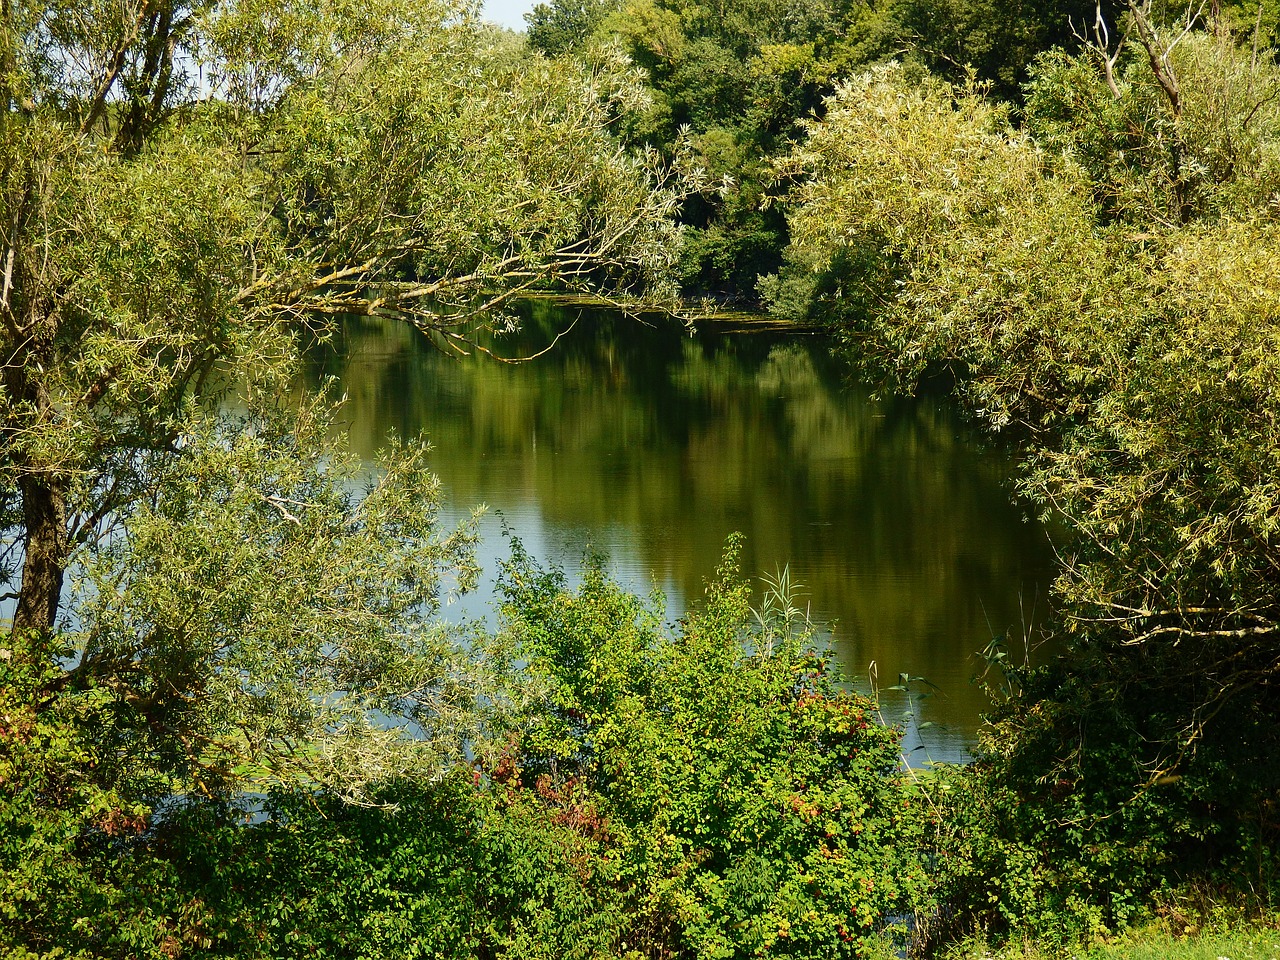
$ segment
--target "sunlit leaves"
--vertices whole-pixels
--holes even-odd
[[[479,734],[461,702],[475,697],[467,658],[432,618],[439,600],[471,579],[470,535],[436,533],[434,488],[419,450],[394,450],[374,487],[360,492],[356,466],[332,454],[325,416],[310,410],[294,421],[263,398],[288,393],[298,339],[324,335],[335,314],[357,312],[401,319],[458,350],[514,290],[561,283],[611,294],[661,295],[679,243],[672,216],[680,191],[654,155],[622,150],[609,129],[635,84],[627,63],[602,58],[592,72],[518,60],[509,41],[479,24],[470,5],[450,2],[307,3],[247,1],[209,4],[91,3],[6,7],[0,26],[0,152],[3,385],[0,391],[0,482],[7,580],[19,602],[18,619],[86,650],[73,675],[103,682],[119,699],[122,749],[176,791],[233,789],[247,776],[306,779],[358,794],[367,782],[408,772],[428,775]],[[388,726],[407,717],[420,741]]]
[[[153,743],[133,761],[165,767],[153,752],[180,745],[184,756],[170,789],[223,790],[245,776],[281,783],[299,778],[356,792],[368,781],[409,774],[433,776],[475,736],[476,679],[455,635],[430,617],[443,598],[473,583],[473,526],[439,532],[434,515],[436,480],[427,472],[422,449],[394,451],[382,472],[367,473],[347,455],[317,459],[314,451],[330,425],[313,410],[278,422],[260,415],[235,424],[197,423],[179,440],[177,452],[154,465],[149,500],[124,509],[114,532],[91,550],[78,571],[76,618],[84,627],[75,675],[108,676]]]
[[[546,694],[532,704],[508,764],[490,775],[503,782],[519,777],[592,797],[610,841],[607,851],[619,879],[627,884],[631,922],[662,931],[698,956],[742,956],[770,950],[829,956],[862,956],[889,917],[916,904],[925,884],[907,839],[912,829],[897,764],[899,733],[878,723],[872,704],[840,687],[827,661],[809,650],[810,624],[794,609],[783,580],[757,612],[730,552],[701,606],[672,627],[661,626],[662,608],[626,594],[596,566],[589,567],[581,586],[571,590],[561,572],[540,570],[518,551],[505,576],[505,625]]]
[[[1163,222],[1168,204],[1114,206],[1115,188],[1098,192],[1119,161],[1113,143],[1089,131],[1111,128],[1109,95],[1096,76],[1090,88],[1071,61],[1055,57],[1033,90],[1032,107],[1041,111],[1070,84],[1104,93],[1073,101],[1070,111],[1031,118],[1064,153],[1048,154],[1038,143],[1009,129],[1003,115],[973,91],[908,82],[897,67],[872,72],[842,88],[787,169],[808,174],[796,191],[803,204],[793,213],[794,259],[820,272],[854,265],[842,253],[867,244],[900,264],[900,279],[848,331],[862,359],[911,383],[932,366],[949,365],[978,413],[997,424],[1019,423],[1039,440],[1025,489],[1065,515],[1102,554],[1097,564],[1070,569],[1064,588],[1099,609],[1145,596],[1156,608],[1213,607],[1224,615],[1267,608],[1274,556],[1266,524],[1268,475],[1277,445],[1274,411],[1277,238],[1270,224],[1266,152],[1275,124],[1266,120],[1268,74],[1260,79],[1253,163],[1213,177],[1205,188],[1237,204],[1238,222],[1218,220],[1232,208],[1216,201],[1205,208],[1208,222],[1171,227]],[[1236,77],[1239,57],[1186,93],[1188,105],[1231,96],[1210,77]],[[1186,143],[1212,143],[1223,120],[1186,116]],[[1186,48],[1199,53],[1209,41],[1198,40]]]
[[[989,881],[970,909],[1005,923],[1068,912],[1113,922],[1131,910],[1130,891],[1205,869],[1253,870],[1247,862],[1273,842],[1252,811],[1276,789],[1265,759],[1273,753],[1280,608],[1276,604],[1280,450],[1280,243],[1275,208],[1276,70],[1273,61],[1208,33],[1188,36],[1174,53],[1182,87],[1180,113],[1136,55],[1113,92],[1087,55],[1046,57],[1029,91],[1025,129],[1019,131],[975,90],[912,81],[897,67],[874,71],[841,88],[786,170],[802,178],[792,219],[794,271],[774,283],[780,301],[827,313],[848,341],[852,358],[909,386],[931,372],[947,370],[976,414],[999,426],[1012,425],[1027,445],[1021,486],[1059,525],[1058,623],[1072,641],[1070,669],[1035,680],[1011,705],[991,747],[993,814],[1011,839],[980,833]],[[1095,870],[1130,867],[1100,853],[1142,847],[1122,896],[1096,885]],[[1046,887],[1075,897],[1044,915],[1040,874],[1053,860],[1070,866]],[[1051,858],[1037,852],[1050,831],[1065,841]]]

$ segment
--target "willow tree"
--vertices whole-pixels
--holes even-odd
[[[1017,867],[974,872],[993,887],[978,892],[979,911],[1000,903],[1000,923],[1074,897],[1110,923],[1123,917],[1135,894],[1177,876],[1219,876],[1223,864],[1258,889],[1273,869],[1276,719],[1280,704],[1280,539],[1280,404],[1280,221],[1280,75],[1272,58],[1198,23],[1158,23],[1148,4],[1134,3],[1084,51],[1040,59],[1020,130],[977,89],[911,81],[892,65],[843,84],[787,169],[799,179],[790,221],[796,272],[773,287],[779,297],[802,290],[813,308],[831,315],[857,358],[909,388],[928,372],[946,368],[972,410],[994,428],[1012,427],[1026,444],[1022,491],[1040,503],[1059,530],[1058,627],[1071,649],[1065,668],[1028,680],[1027,696],[1012,703],[987,755],[1023,805],[1004,802],[1008,863],[1033,863],[1042,882],[1017,890]]]
[[[441,758],[428,747],[448,703],[462,704],[465,666],[429,619],[446,588],[468,584],[470,528],[442,533],[435,522],[435,487],[416,448],[395,448],[372,474],[329,449],[323,400],[293,412],[274,399],[288,383],[298,339],[351,312],[410,322],[446,349],[469,349],[472,334],[520,290],[551,281],[613,294],[658,293],[674,251],[674,192],[651,158],[619,149],[608,127],[632,94],[622,73],[588,75],[521,62],[505,40],[450,0],[310,3],[161,0],[4,2],[0,10],[0,512],[12,626],[0,659],[36,670],[46,695],[79,691],[110,701],[115,730],[103,756],[135,756],[151,797],[173,789],[218,788],[251,771],[350,786]],[[375,720],[392,714],[418,722],[412,738]]]
[[[934,82],[907,84],[899,67],[882,67],[843,85],[790,163],[802,177],[791,219],[794,262],[826,280],[813,288],[817,309],[828,305],[862,360],[910,387],[931,368],[949,367],[970,406],[995,428],[1017,425],[1033,453],[1026,491],[1065,513],[1088,544],[1061,584],[1072,601],[1088,605],[1096,625],[1121,626],[1130,643],[1197,638],[1202,644],[1273,642],[1280,632],[1275,596],[1277,494],[1272,470],[1280,443],[1275,429],[1277,192],[1280,187],[1280,76],[1273,64],[1219,35],[1167,32],[1177,39],[1159,76],[1144,44],[1128,48],[1111,82],[1102,50],[1046,57],[1030,89],[1024,131],[1011,129],[1007,112],[971,90]],[[1255,667],[1274,675],[1277,665],[1273,651],[1258,656]],[[1176,72],[1182,96],[1168,93]]]

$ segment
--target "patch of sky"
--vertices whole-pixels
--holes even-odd
[[[533,9],[536,0],[485,0],[482,10],[482,16],[486,19],[512,30],[523,31],[526,25],[524,19],[525,14]]]

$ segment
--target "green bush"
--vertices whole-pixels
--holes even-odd
[[[644,602],[626,593],[595,563],[573,591],[562,572],[541,570],[517,549],[504,577],[506,629],[516,637],[532,677],[545,685],[545,695],[528,710],[527,726],[498,777],[534,783],[543,795],[585,797],[610,838],[610,853],[640,939],[676,956],[731,957],[773,954],[813,957],[866,955],[892,920],[913,910],[925,893],[924,871],[914,852],[917,822],[905,783],[898,773],[900,733],[877,722],[872,703],[840,686],[829,663],[813,652],[807,623],[783,597],[767,595],[762,609],[753,611],[732,550],[701,607],[667,630],[660,601]]]
[[[1275,796],[1280,795],[1280,775],[1257,755],[1280,749],[1280,737],[1267,716],[1276,708],[1246,697],[1227,707],[1198,750],[1185,752],[1174,772],[1161,772],[1162,734],[1186,719],[1187,707],[1171,688],[1137,679],[1138,670],[1076,655],[1068,662],[1016,675],[1020,692],[994,712],[972,765],[943,771],[932,786],[941,813],[930,841],[940,911],[928,933],[933,940],[978,933],[997,941],[1030,937],[1045,945],[1087,941],[1122,930],[1186,888],[1199,888],[1262,905],[1273,899],[1280,866],[1276,856]]]
[[[701,608],[666,626],[660,604],[629,595],[593,563],[575,590],[560,571],[541,570],[517,547],[504,579],[503,642],[514,641],[525,665],[506,679],[516,722],[505,751],[432,781],[393,780],[367,792],[362,803],[297,787],[254,798],[163,796],[130,805],[93,777],[110,756],[109,695],[49,685],[55,672],[21,650],[3,659],[0,825],[0,955],[102,957],[584,958],[607,957],[859,957],[883,949],[885,931],[925,901],[929,887],[916,852],[922,831],[913,793],[898,771],[900,732],[877,722],[873,704],[841,687],[827,661],[812,651],[808,622],[776,591],[755,609],[731,553]]]

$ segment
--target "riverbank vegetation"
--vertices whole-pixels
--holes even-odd
[[[1275,601],[1276,552],[1280,281],[1276,202],[1280,194],[1280,70],[1218,22],[1199,30],[1158,26],[1137,8],[1128,20],[1132,46],[1106,46],[1104,33],[1079,54],[1049,53],[1036,62],[1019,126],[975,89],[908,77],[900,67],[878,68],[841,87],[785,168],[801,177],[792,223],[794,268],[772,287],[780,303],[804,287],[810,307],[830,314],[856,361],[908,387],[933,370],[947,369],[965,403],[994,428],[1016,431],[1027,452],[1021,490],[1069,527],[1057,587],[1060,627],[1073,646],[1060,667],[1018,679],[1019,693],[996,715],[981,768],[990,772],[983,821],[1001,826],[983,841],[973,885],[958,895],[995,924],[1058,925],[1064,912],[1106,927],[1124,920],[1146,892],[1193,875],[1265,893],[1274,882],[1277,784],[1271,775],[1280,627]]]
[[[481,25],[468,7],[430,4],[132,3],[0,6],[0,432],[0,503],[9,628],[0,648],[0,944],[12,957],[345,956],[873,956],[966,943],[1084,945],[1156,917],[1176,936],[1199,922],[1188,895],[1257,916],[1276,906],[1280,524],[1280,84],[1273,8],[950,4],[555,4],[535,10],[526,42]],[[701,604],[669,625],[660,600],[631,597],[593,565],[578,585],[513,549],[498,627],[449,625],[438,609],[475,580],[473,523],[443,530],[426,449],[391,438],[374,469],[342,452],[325,392],[294,402],[298,346],[347,313],[404,321],[447,351],[475,349],[474,323],[503,324],[503,304],[526,290],[565,285],[616,299],[747,293],[759,288],[777,313],[829,326],[849,363],[892,390],[943,380],[982,423],[1015,436],[1025,454],[1019,487],[1062,531],[1055,622],[1067,655],[1039,671],[1016,667],[991,648],[1000,694],[973,765],[918,774],[901,767],[898,732],[844,686],[780,583],[752,599],[731,545]]]

